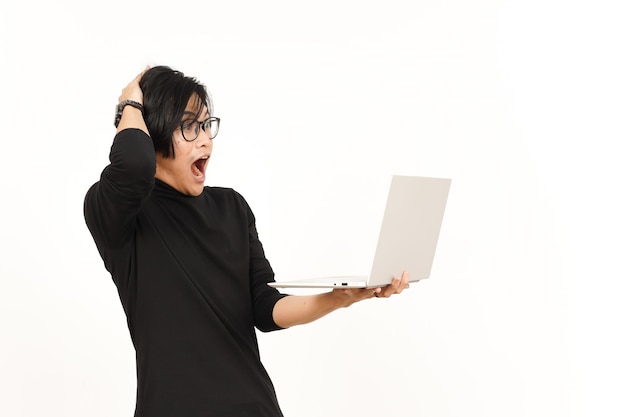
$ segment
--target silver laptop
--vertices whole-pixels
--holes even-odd
[[[369,276],[331,276],[290,281],[274,282],[267,284],[275,288],[374,288],[389,285],[394,277],[400,277],[404,271],[408,271],[411,283],[430,277],[431,270],[449,191],[452,179],[393,175],[375,253]]]

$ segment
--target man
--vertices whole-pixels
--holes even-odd
[[[374,296],[388,297],[408,287],[408,274],[396,279],[388,287],[362,290],[339,290],[311,296],[284,295],[268,286],[274,275],[258,238],[253,214],[243,197],[232,189],[204,186],[207,164],[212,155],[213,139],[218,133],[220,119],[214,116],[211,100],[204,86],[180,72],[162,66],[144,70],[122,90],[115,121],[117,131],[110,151],[110,163],[86,195],[84,209],[86,222],[106,267],[116,284],[136,351],[137,387],[136,417],[282,416],[273,386],[260,360],[254,327],[264,331],[272,331],[313,321],[337,309]]]

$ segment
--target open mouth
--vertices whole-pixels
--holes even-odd
[[[196,160],[191,167],[192,173],[195,177],[200,178],[204,176],[204,174],[208,160],[208,156]]]

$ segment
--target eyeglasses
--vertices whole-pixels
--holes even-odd
[[[199,135],[201,129],[206,132],[210,139],[212,139],[216,137],[219,130],[220,118],[216,117],[210,117],[202,122],[195,120],[185,120],[181,122],[180,126],[183,137],[186,141],[191,142],[197,139]]]

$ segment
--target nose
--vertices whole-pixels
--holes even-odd
[[[207,128],[206,130],[202,128],[201,128],[198,135],[196,142],[199,147],[202,146],[207,146],[207,144],[212,144],[212,140],[210,137],[210,133]]]

